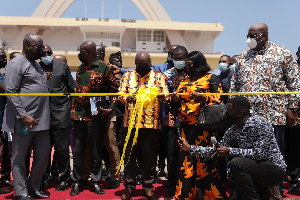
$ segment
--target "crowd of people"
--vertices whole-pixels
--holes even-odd
[[[59,183],[55,189],[57,192],[71,189],[70,196],[78,196],[85,186],[91,185],[92,191],[99,195],[106,193],[101,186],[102,177],[109,181],[108,190],[120,187],[120,181],[124,180],[125,190],[120,198],[124,200],[132,198],[137,184],[142,184],[146,199],[156,199],[153,185],[162,175],[168,179],[161,187],[168,188],[165,196],[180,199],[238,199],[280,199],[284,189],[284,180],[292,183],[289,192],[297,192],[300,181],[300,156],[297,150],[297,142],[299,131],[299,95],[285,92],[298,92],[300,87],[299,73],[300,57],[300,46],[296,54],[298,59],[287,49],[272,42],[268,37],[268,26],[263,23],[256,23],[249,28],[246,42],[249,48],[239,55],[230,56],[222,55],[219,60],[220,75],[212,74],[205,57],[199,50],[190,52],[179,44],[173,45],[169,48],[166,62],[152,66],[150,54],[143,51],[136,54],[134,68],[122,68],[122,52],[110,53],[108,64],[104,61],[106,48],[91,41],[81,43],[78,58],[82,64],[78,68],[75,81],[72,77],[65,56],[53,54],[51,46],[44,44],[41,36],[33,33],[26,34],[23,41],[23,52],[12,52],[8,63],[4,49],[0,49],[0,67],[5,69],[5,75],[0,73],[0,92],[8,94],[0,97],[0,122],[2,126],[1,141],[2,145],[1,186],[12,184],[16,198],[20,200],[43,199],[52,198],[43,192],[49,187],[51,180]],[[217,105],[226,104],[227,112],[221,127],[203,127],[198,125],[199,111],[209,105]],[[265,94],[237,95],[241,92],[283,92],[278,94]],[[233,189],[229,196],[225,191],[225,185],[229,180]],[[150,96],[141,105],[141,91]],[[69,146],[72,150],[73,162],[71,171]],[[87,93],[105,93],[106,96],[92,96]],[[8,193],[11,191],[1,188],[0,193]],[[155,91],[155,98],[150,97],[151,91]],[[121,163],[124,167],[124,171],[118,169]],[[221,93],[236,93],[230,96]],[[83,95],[71,96],[75,92]],[[30,167],[31,154],[34,158]],[[212,141],[215,136],[219,142]],[[13,181],[9,178],[12,171]],[[50,153],[54,147],[53,157]]]

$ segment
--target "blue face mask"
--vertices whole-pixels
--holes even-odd
[[[53,55],[50,56],[42,57],[41,56],[41,61],[46,65],[50,65],[48,64],[52,63],[53,59]]]
[[[179,70],[183,69],[184,67],[185,69],[185,61],[175,61],[174,59],[173,63],[174,61],[174,67]]]
[[[222,73],[226,72],[228,69],[228,64],[224,63],[219,63],[219,68],[221,72]]]
[[[235,71],[235,64],[231,65],[230,66],[230,71],[233,72]]]

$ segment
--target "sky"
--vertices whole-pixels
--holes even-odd
[[[224,54],[232,56],[240,53],[247,48],[246,41],[246,37],[249,27],[254,24],[260,22],[266,23],[269,27],[269,37],[273,42],[286,47],[295,54],[300,43],[300,33],[299,16],[300,0],[253,0],[249,1],[241,0],[229,0],[225,1],[217,0],[160,0],[160,2],[167,12],[173,21],[184,22],[214,23],[216,22],[221,23],[224,27],[224,31],[215,39],[215,52],[223,51]],[[101,18],[101,17],[113,19],[127,19],[146,20],[141,13],[130,0],[76,0],[69,8],[62,17],[68,18],[85,17],[85,1],[86,3],[86,17],[91,18]],[[0,0],[1,6],[0,16],[31,16],[42,0]],[[104,13],[102,13],[102,5],[104,5]],[[121,17],[119,11],[121,9]]]

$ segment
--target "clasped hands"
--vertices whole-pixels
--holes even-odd
[[[26,117],[25,115],[22,119],[23,123],[26,125],[29,130],[32,130],[38,123],[39,122],[35,120],[32,116],[28,115]]]
[[[180,150],[187,151],[189,152],[190,150],[190,145],[188,143],[184,138],[180,137],[179,138],[178,143]],[[223,146],[219,146],[221,147],[216,149],[218,156],[223,157],[228,156],[229,154],[229,149],[230,151],[229,147]]]

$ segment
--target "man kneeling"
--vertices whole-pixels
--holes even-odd
[[[247,98],[241,96],[237,96],[229,100],[227,105],[228,113],[228,120],[232,126],[228,129],[223,138],[219,143],[220,147],[216,149],[218,156],[230,156],[234,157],[230,163],[230,170],[234,177],[236,184],[235,191],[231,194],[230,199],[250,199],[269,199],[268,186],[275,186],[280,184],[283,180],[285,176],[286,165],[275,139],[272,126],[265,118],[255,115],[251,116],[249,112],[250,108],[250,104]],[[206,147],[189,145],[185,139],[180,138],[179,145],[181,150],[188,151],[192,154],[202,157],[207,156],[208,152],[212,151],[214,147]]]

